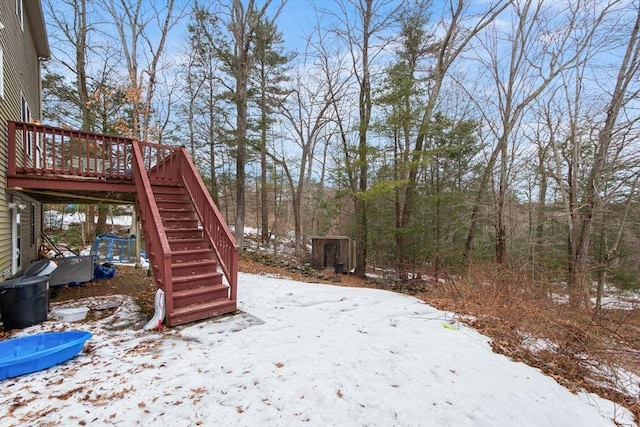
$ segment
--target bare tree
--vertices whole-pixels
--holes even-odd
[[[318,143],[324,135],[323,131],[329,122],[327,113],[332,106],[331,98],[327,93],[327,83],[312,77],[312,68],[303,65],[297,72],[295,76],[295,88],[290,95],[287,104],[283,105],[283,114],[291,128],[293,137],[291,143],[296,144],[300,149],[300,157],[296,167],[296,178],[288,166],[285,153],[280,157],[279,162],[287,176],[293,200],[292,205],[294,217],[295,250],[298,255],[303,244],[303,217],[302,208],[306,185],[312,169],[312,165]]]
[[[68,61],[63,58],[64,54],[61,50],[61,55],[57,55],[57,59],[67,71],[75,75],[76,88],[78,97],[78,107],[80,112],[81,128],[86,131],[92,131],[93,125],[89,100],[89,93],[87,71],[87,61],[89,47],[87,46],[88,34],[92,30],[87,19],[87,0],[65,0],[54,5],[52,1],[48,0],[47,4],[49,15],[57,32],[61,37],[57,37],[60,43],[66,46],[71,45],[73,49]],[[55,13],[56,9],[59,10],[62,2],[72,16],[68,16],[64,13]]]
[[[184,87],[187,97],[187,104],[184,108],[183,113],[189,129],[189,147],[197,165],[205,171],[204,175],[209,177],[209,190],[215,203],[218,204],[220,194],[218,171],[223,155],[222,150],[229,146],[224,125],[229,121],[228,117],[229,107],[224,95],[224,88],[219,79],[221,63],[218,61],[215,46],[220,43],[220,21],[217,15],[211,11],[201,6],[196,2],[192,11],[191,19],[188,26],[189,36],[189,42],[188,61],[186,65]]]
[[[612,2],[602,13],[599,23],[603,22],[605,17],[614,16],[617,25],[606,26],[614,31],[602,38],[603,44],[595,47],[606,46],[611,49],[611,41],[617,41],[623,52],[618,62],[612,65],[614,69],[607,101],[603,109],[602,120],[593,139],[593,160],[588,172],[585,185],[580,185],[578,172],[575,168],[569,178],[569,188],[565,187],[565,209],[569,211],[567,216],[569,223],[569,287],[571,300],[574,305],[581,307],[590,307],[590,269],[589,254],[595,221],[610,195],[605,199],[605,190],[614,170],[620,167],[621,157],[630,139],[625,135],[635,124],[635,119],[627,119],[626,109],[639,92],[638,77],[640,70],[640,6],[634,3],[627,5],[622,2]],[[578,126],[572,125],[570,136],[574,141],[571,148],[573,163],[577,165],[579,156],[579,138],[581,131]],[[579,101],[579,89],[568,96],[572,106],[577,109]],[[581,88],[580,74],[576,73],[575,88]],[[629,22],[619,21],[617,17],[633,16]],[[579,188],[585,188],[581,201],[577,196]],[[613,5],[621,5],[623,10],[614,10]]]
[[[331,31],[343,42],[350,60],[351,76],[356,80],[358,101],[357,136],[355,146],[350,146],[347,142],[346,134],[342,134],[344,162],[349,180],[349,188],[355,212],[354,216],[356,239],[356,274],[363,276],[366,274],[366,266],[368,239],[367,220],[368,210],[366,200],[364,196],[368,188],[368,165],[370,146],[368,139],[372,114],[372,66],[384,50],[386,43],[384,36],[386,31],[397,23],[398,16],[396,12],[399,5],[391,0],[337,0],[337,11],[330,14],[339,22]],[[347,130],[342,126],[342,132]]]
[[[162,68],[162,61],[169,33],[181,18],[182,10],[175,10],[175,0],[169,0],[163,4],[152,2],[147,3],[143,0],[103,0],[105,9],[110,15],[117,31],[118,38],[125,61],[129,86],[127,97],[131,107],[131,134],[136,138],[147,140],[150,135],[152,124],[152,115],[158,80],[158,75]]]
[[[88,0],[67,0],[55,3],[49,0],[47,4],[48,17],[54,28],[53,36],[56,41],[54,60],[57,65],[61,65],[64,73],[73,76],[73,90],[65,82],[65,77],[61,74],[48,73],[45,77],[45,90],[72,104],[74,113],[56,119],[67,121],[72,117],[77,116],[82,130],[90,132],[105,132],[99,116],[103,113],[99,100],[104,97],[109,81],[105,73],[100,73],[100,67],[95,65],[103,62],[102,70],[112,68],[107,47],[102,47],[103,52],[102,56],[96,53],[101,47],[89,45],[89,33],[97,31],[94,24],[89,22]],[[91,237],[104,231],[106,221],[107,209],[105,205],[98,205],[98,220],[95,224],[96,205],[89,204],[84,208],[87,220],[83,225],[83,236]],[[96,74],[92,76],[88,64],[91,56]]]
[[[538,97],[532,105],[535,118],[527,129],[522,133],[526,143],[535,147],[535,155],[531,159],[530,169],[531,175],[528,188],[529,220],[529,240],[528,257],[534,273],[537,267],[553,256],[553,244],[545,235],[550,219],[547,215],[548,201],[553,190],[552,186],[554,173],[550,169],[553,157],[553,148],[557,143],[555,139],[559,136],[559,130],[562,120],[562,113],[558,108],[555,101],[555,90],[550,90],[549,96],[543,97]]]
[[[510,164],[509,149],[513,134],[530,104],[548,88],[561,73],[577,65],[592,42],[595,32],[606,13],[607,8],[596,13],[589,25],[584,23],[594,4],[592,0],[579,0],[566,4],[564,10],[539,0],[528,0],[514,3],[512,11],[513,25],[508,35],[500,36],[497,31],[490,33],[483,44],[489,60],[479,60],[488,71],[495,87],[491,99],[483,99],[477,103],[496,142],[480,184],[473,211],[465,251],[466,258],[470,255],[477,226],[480,204],[496,164],[499,159],[498,188],[495,206],[495,218],[496,242],[495,247],[496,261],[501,264],[507,260],[507,233],[505,217],[505,206],[509,185],[509,170]],[[557,19],[559,15],[564,17],[562,23]],[[489,112],[492,107],[496,110],[494,115]]]
[[[475,37],[504,11],[511,2],[507,0],[490,3],[481,14],[477,15],[469,11],[471,1],[466,0],[449,1],[443,18],[442,27],[444,33],[437,42],[434,63],[431,69],[431,86],[424,105],[420,106],[423,111],[418,131],[414,142],[401,216],[398,225],[398,257],[399,263],[407,263],[406,247],[403,237],[410,226],[415,205],[416,190],[418,173],[423,155],[426,137],[429,133],[436,107],[444,81],[452,65]],[[466,24],[471,24],[470,28],[465,28]]]

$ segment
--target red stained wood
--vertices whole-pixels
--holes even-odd
[[[237,289],[238,249],[234,238],[205,186],[186,149],[138,141],[130,138],[96,134],[29,123],[9,122],[7,187],[22,191],[28,191],[31,196],[43,202],[58,202],[104,200],[114,203],[136,203],[145,238],[146,249],[157,286],[165,291],[166,324],[170,326],[236,311]],[[227,283],[223,285],[222,276],[226,278]]]

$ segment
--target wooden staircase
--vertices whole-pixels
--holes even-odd
[[[183,184],[157,184],[152,183],[151,187],[171,253],[172,304],[165,305],[172,308],[166,315],[166,323],[173,326],[236,311],[236,301],[231,299],[229,286],[223,284],[223,274],[219,272],[215,252],[205,235],[189,195]]]
[[[186,149],[132,141],[132,175],[136,190],[136,202],[145,238],[145,244],[157,287],[165,292],[165,325],[174,326],[236,311],[237,297],[238,246]]]
[[[163,145],[120,136],[103,135],[30,123],[9,121],[8,126],[8,140],[7,187],[17,191],[30,190],[30,197],[35,197],[43,203],[75,203],[96,200],[135,202],[144,235],[145,246],[156,285],[165,295],[165,325],[172,326],[234,312],[237,303],[239,249],[236,241],[198,172],[189,152],[183,147]]]

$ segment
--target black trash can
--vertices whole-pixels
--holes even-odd
[[[23,328],[44,322],[47,318],[49,305],[49,276],[25,276],[0,283],[0,312],[3,323],[4,330],[19,329]]]

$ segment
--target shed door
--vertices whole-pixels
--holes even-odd
[[[338,259],[337,256],[338,255],[337,246],[335,243],[328,243],[324,245],[324,267],[334,267],[334,266]]]

